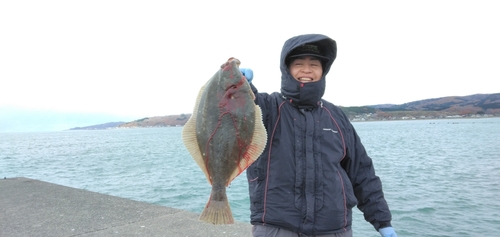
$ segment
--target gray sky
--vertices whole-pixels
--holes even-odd
[[[198,90],[230,56],[240,59],[243,67],[253,68],[255,74],[254,83],[261,92],[279,91],[280,83],[279,59],[282,45],[286,39],[299,34],[317,33],[326,34],[338,42],[338,56],[327,78],[327,88],[324,98],[338,105],[355,106],[390,103],[400,104],[417,100],[447,96],[462,96],[479,93],[499,93],[500,37],[498,33],[500,17],[497,1],[424,0],[414,1],[245,1],[106,1],[0,1],[0,106],[68,112],[91,112],[141,117],[191,113]]]

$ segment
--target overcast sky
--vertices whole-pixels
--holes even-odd
[[[500,77],[500,15],[497,1],[422,0],[416,1],[255,1],[122,1],[50,1],[8,1],[0,1],[0,106],[68,112],[85,112],[144,117],[191,113],[199,89],[230,56],[241,60],[243,66],[254,70],[254,84],[260,91],[271,93],[280,89],[279,57],[284,40],[299,34],[318,33],[327,35],[337,41],[338,55],[328,76],[325,99],[342,106],[356,106],[387,103],[398,104],[430,98],[500,92],[498,84]]]

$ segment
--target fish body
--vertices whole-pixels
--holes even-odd
[[[265,148],[267,136],[262,120],[262,114],[259,106],[255,105],[254,101],[255,97],[246,79],[238,69],[240,62],[236,59],[230,58],[200,90],[194,110],[192,115],[185,125],[182,132],[183,142],[190,154],[205,174],[208,181],[212,187],[211,195],[203,211],[200,216],[200,220],[214,224],[230,224],[234,223],[226,192],[226,188],[230,183],[234,179],[256,160]]]

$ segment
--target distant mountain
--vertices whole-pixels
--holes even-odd
[[[430,99],[421,100],[398,105],[389,104],[347,107],[340,107],[352,120],[362,120],[383,120],[394,119],[417,118],[440,118],[470,116],[484,115],[495,116],[500,116],[500,93],[494,94],[478,94],[466,96],[452,96]],[[121,122],[96,125],[73,129],[98,129],[121,128],[150,127],[160,127],[183,126],[192,114],[182,114],[180,115],[174,115],[151,117],[147,117],[129,122],[125,123]]]
[[[493,94],[478,94],[466,96],[452,96],[429,99],[421,100],[398,105],[387,104],[379,105],[373,105],[357,107],[342,107],[342,110],[348,115],[351,120],[356,121],[381,120],[412,119],[430,119],[449,118],[472,117],[483,117],[500,116],[500,92]]]
[[[148,117],[137,120],[119,125],[118,128],[123,128],[144,127],[161,127],[180,126],[184,125],[190,117],[192,115],[188,114],[182,114],[180,115],[170,115],[166,116]]]
[[[382,105],[368,106],[385,111],[438,111],[462,114],[474,114],[478,113],[483,114],[495,114],[500,113],[500,92],[495,94],[478,94],[466,96],[452,96],[422,100],[411,102],[400,105]]]
[[[106,123],[97,125],[88,126],[84,127],[78,127],[72,128],[69,130],[97,130],[106,129],[115,128],[125,123],[126,122],[108,122],[110,123]]]

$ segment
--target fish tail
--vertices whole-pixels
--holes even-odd
[[[230,207],[227,197],[220,200],[214,200],[211,196],[209,200],[199,218],[202,221],[216,225],[227,224],[233,224],[234,221]]]

